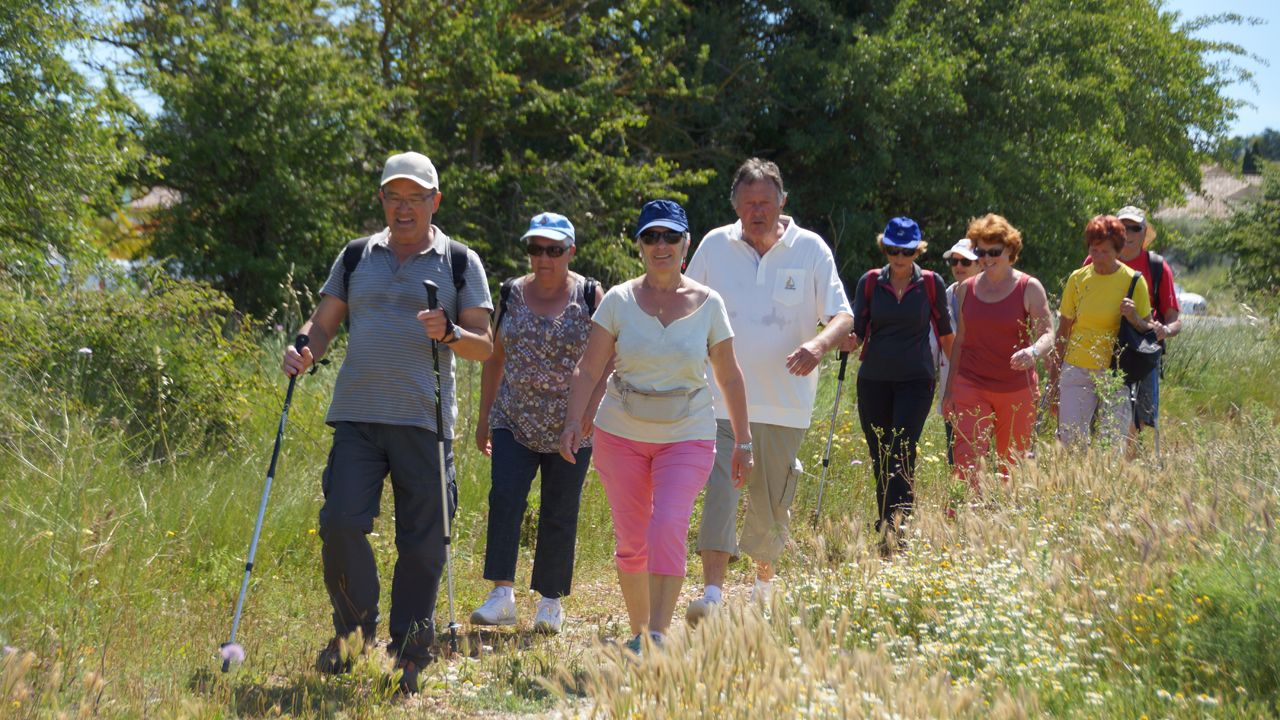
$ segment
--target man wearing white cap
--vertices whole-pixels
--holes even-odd
[[[707,482],[696,548],[702,559],[705,588],[703,597],[691,603],[685,617],[693,625],[718,607],[728,564],[744,553],[757,564],[751,599],[767,602],[776,565],[789,539],[790,508],[802,473],[797,453],[811,419],[818,382],[817,368],[823,356],[850,334],[855,320],[829,246],[819,235],[801,227],[793,218],[781,214],[787,197],[777,165],[754,157],[739,166],[729,198],[740,221],[708,232],[688,265],[687,276],[716,290],[725,302],[738,345],[738,361],[745,379],[755,466],[746,479],[748,503],[739,541],[736,524],[742,483],[730,480],[730,458],[736,445],[726,406],[713,384],[713,401],[718,426],[716,463]]]
[[[1157,234],[1155,227],[1148,221],[1143,210],[1134,206],[1127,206],[1117,211],[1116,216],[1125,226],[1126,238],[1118,259],[1127,266],[1141,273],[1146,280],[1152,312],[1151,323],[1163,345],[1165,338],[1175,336],[1181,331],[1180,308],[1175,289],[1172,268],[1160,255],[1148,249]],[[1159,402],[1159,366],[1149,376],[1137,384],[1132,415],[1133,421],[1127,436],[1127,454],[1131,459],[1136,453],[1137,434],[1144,426],[1156,427]],[[1093,258],[1086,258],[1084,265],[1090,264]]]
[[[317,658],[317,670],[334,675],[351,669],[350,655],[343,652],[343,639],[358,630],[369,645],[376,637],[380,585],[374,552],[367,538],[379,513],[384,480],[389,474],[394,491],[397,559],[392,579],[388,652],[397,658],[401,691],[416,693],[418,673],[432,658],[435,606],[446,557],[443,539],[441,472],[449,479],[451,513],[456,509],[457,495],[451,446],[455,416],[454,356],[481,362],[493,352],[488,320],[492,302],[480,258],[431,223],[442,198],[436,171],[428,157],[413,152],[390,156],[385,165],[379,194],[388,227],[378,234],[352,242],[335,260],[315,312],[299,331],[310,339],[303,349],[286,348],[283,365],[286,375],[297,375],[322,358],[344,319],[350,317],[349,338],[326,421],[334,429],[333,444],[321,482],[325,500],[319,514],[324,580],[332,603],[335,637]],[[443,428],[437,427],[432,347],[437,341],[442,361],[439,374]],[[439,307],[429,311],[424,279],[438,285]],[[446,467],[439,468],[437,445],[443,437]]]
[[[943,257],[949,265],[955,281],[946,289],[946,297],[953,328],[958,326],[956,290],[957,286],[969,278],[981,272],[981,267],[976,262],[978,258],[973,252],[973,242],[967,238],[961,238],[950,249],[943,253]],[[944,426],[947,445],[947,463],[954,466],[953,447],[953,427],[942,407],[942,400],[946,393],[948,376],[949,360],[946,353],[937,352],[935,347],[939,361],[938,388],[938,412],[944,419]],[[931,335],[931,342],[937,343]]]

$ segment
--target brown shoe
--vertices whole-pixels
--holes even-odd
[[[419,692],[419,675],[426,665],[430,664],[435,658],[428,656],[423,658],[403,656],[397,660],[395,667],[400,673],[397,683],[397,691],[404,694],[415,694]]]

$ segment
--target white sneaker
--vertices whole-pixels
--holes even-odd
[[[563,620],[563,612],[562,605],[559,599],[541,598],[537,605],[533,629],[535,633],[555,635],[560,633]]]
[[[749,599],[749,603],[756,603],[762,606],[768,606],[772,593],[772,582],[763,582],[757,579],[754,584]]]
[[[515,625],[516,621],[516,606],[514,600],[514,593],[511,588],[499,587],[492,590],[485,602],[470,615],[470,623],[474,625],[499,626]]]
[[[686,613],[686,623],[692,628],[704,619],[718,612],[720,603],[705,597],[702,597],[690,603]]]

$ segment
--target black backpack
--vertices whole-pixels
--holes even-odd
[[[467,255],[467,246],[451,238],[449,244],[449,253],[453,282],[456,290],[460,293],[466,284],[465,273],[468,264]],[[352,240],[343,251],[343,285],[344,293],[348,293],[350,277],[361,261],[364,251],[372,236]]]
[[[514,285],[520,277],[506,279],[500,287],[500,297],[499,308],[494,327],[495,338],[507,309],[510,294]],[[595,293],[599,283],[595,278],[585,277],[584,298],[589,316],[593,315],[596,309]]]

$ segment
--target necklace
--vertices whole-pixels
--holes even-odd
[[[647,275],[642,281],[642,287],[651,291],[654,295],[655,302],[658,303],[658,315],[660,316],[664,313],[664,308],[660,301],[658,300],[657,293],[662,292],[672,292],[677,291],[683,285],[683,279],[682,276],[675,288],[668,290],[661,290],[650,285]]]

